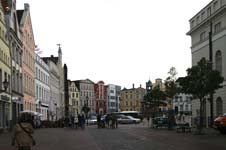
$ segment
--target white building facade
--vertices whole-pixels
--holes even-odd
[[[40,56],[36,54],[35,67],[35,93],[36,107],[36,111],[42,114],[41,119],[42,120],[49,120],[50,115],[49,117],[50,98],[50,80],[49,69],[48,65],[44,62]]]
[[[173,101],[173,109],[178,111],[179,114],[181,114],[181,113],[190,115],[192,112],[192,104],[191,106],[192,100],[192,96],[187,94],[179,93],[181,94],[176,94],[178,95],[174,96]]]
[[[114,84],[109,84],[107,90],[107,112],[110,113],[115,112],[119,112],[121,111],[120,106],[120,96],[121,86],[113,85]]]
[[[190,20],[190,31],[186,34],[191,36],[191,45],[192,61],[192,65],[196,65],[199,60],[203,57],[210,61],[212,55],[212,62],[214,70],[218,70],[225,79],[226,79],[226,0],[213,0],[193,17]],[[221,115],[226,112],[226,80],[224,80],[222,88],[217,90],[213,97],[213,113],[214,117]],[[199,108],[200,104],[198,100],[192,100],[192,111],[193,117],[198,116],[199,112]],[[207,125],[210,117],[210,103],[207,98],[204,108],[206,121]],[[212,52],[211,54],[210,47],[212,42]],[[213,40],[208,40],[211,39]]]
[[[72,116],[76,116],[76,115],[81,113],[80,95],[80,92],[74,81],[68,81],[69,93],[69,115]]]
[[[90,110],[89,115],[97,114],[96,113],[96,105],[95,101],[94,86],[94,82],[88,79],[84,79],[86,80],[76,80],[75,83],[78,88],[80,91],[80,96],[79,94],[80,100],[80,109],[82,112],[83,105],[84,107],[87,103]]]

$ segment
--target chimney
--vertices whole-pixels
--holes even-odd
[[[134,88],[134,82],[132,86],[133,86],[133,90]]]
[[[140,88],[142,88],[142,85],[140,83]]]
[[[51,58],[53,58],[53,55],[51,55]]]

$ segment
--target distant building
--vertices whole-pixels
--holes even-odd
[[[96,114],[96,108],[95,99],[94,86],[94,82],[88,79],[84,79],[86,80],[76,80],[75,82],[77,87],[79,87],[80,91],[80,108],[83,109],[81,108],[87,104],[90,109],[89,115],[90,114]]]
[[[50,113],[50,103],[51,105],[50,98],[50,82],[49,67],[43,60],[40,56],[36,54],[35,69],[36,70],[35,73],[36,78],[35,81],[35,97],[37,105],[36,109],[38,110],[36,111],[42,113],[41,120],[48,120],[51,118]]]
[[[102,81],[97,82],[99,83],[94,84],[95,99],[96,107],[96,114],[106,114],[107,112],[107,86],[103,84],[105,83]]]
[[[72,116],[76,116],[76,115],[81,113],[80,95],[80,91],[75,82],[76,81],[69,81],[71,80],[68,81],[69,85],[68,83],[69,87],[69,115]]]
[[[218,70],[226,80],[226,56],[225,58],[226,50],[226,45],[225,47],[226,39],[226,0],[212,0],[209,4],[202,9],[194,16],[189,20],[190,24],[190,31],[186,34],[191,36],[191,44],[192,62],[192,66],[196,65],[199,60],[204,57],[208,60],[212,60],[212,65],[214,70]],[[213,96],[213,108],[214,112],[213,117],[221,115],[226,112],[226,81],[224,81],[222,85],[223,87],[217,90]],[[192,100],[192,113],[193,117],[199,116],[200,110],[200,104],[199,100]],[[204,105],[204,113],[207,124],[210,116],[210,103],[207,99]],[[211,50],[211,44],[212,46],[212,53]]]
[[[121,111],[120,106],[120,98],[121,100],[120,96],[121,86],[110,84],[107,87],[107,111],[108,113],[117,112]]]
[[[17,10],[18,21],[20,30],[21,37],[23,45],[23,55],[22,59],[23,63],[22,65],[23,73],[23,86],[24,110],[27,111],[36,111],[36,104],[37,106],[39,105],[35,103],[35,44],[32,26],[31,18],[30,13],[30,9],[29,4],[24,4],[24,10]]]
[[[191,115],[192,111],[192,96],[188,94],[185,94],[181,93],[176,95],[175,94],[173,101],[173,109],[177,111],[177,113],[182,114],[180,113]]]
[[[127,88],[122,89],[120,93],[121,99],[121,111],[140,111],[141,113],[142,109],[142,106],[143,98],[146,93],[146,89],[142,88],[140,84],[140,87],[136,88],[134,87],[134,83],[133,86],[131,89],[125,89]]]
[[[57,120],[63,118],[65,115],[65,110],[64,97],[64,93],[63,88],[64,90],[64,85],[63,83],[64,79],[62,63],[62,55],[61,48],[59,45],[58,53],[58,57],[54,57],[52,54],[51,57],[42,57],[42,58],[49,68],[50,84],[50,100],[49,113],[51,117],[49,118],[52,120]]]
[[[155,81],[155,83],[153,83],[153,88],[158,87],[161,91],[165,91],[165,83],[161,81],[163,80],[159,78],[158,77]],[[166,106],[161,106],[159,107],[162,112],[164,112],[170,110],[172,106],[172,99],[169,99],[169,98],[165,100]]]

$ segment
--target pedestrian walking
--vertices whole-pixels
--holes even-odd
[[[102,127],[101,118],[101,114],[98,114],[97,117],[97,123],[98,129]]]
[[[78,127],[79,121],[78,116],[77,114],[74,119],[74,123],[76,130]]]
[[[104,121],[106,125],[107,128],[109,128],[110,115],[111,114],[107,114]]]
[[[80,120],[81,120],[81,127],[84,131],[85,127],[85,117],[82,113]]]
[[[147,116],[148,128],[149,126],[150,116]]]
[[[70,124],[72,125],[70,125],[73,130],[74,126],[74,117],[72,115],[70,118]]]
[[[31,123],[31,115],[29,114],[21,114],[21,116],[18,123],[14,126],[13,130],[12,139],[12,146],[16,146],[18,149],[19,150],[31,150],[31,146],[34,146],[36,144],[34,139],[32,135],[34,132],[34,130]]]

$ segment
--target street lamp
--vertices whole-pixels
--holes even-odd
[[[88,102],[89,98],[90,97],[86,96],[86,102],[83,107],[82,110],[85,114],[85,116],[87,120],[87,126],[88,124],[88,113],[90,110],[89,106],[88,108]]]
[[[6,78],[3,82],[4,90],[2,91],[7,91],[8,85],[9,87],[9,83]]]
[[[56,122],[57,120],[57,103],[55,103],[56,115]]]

